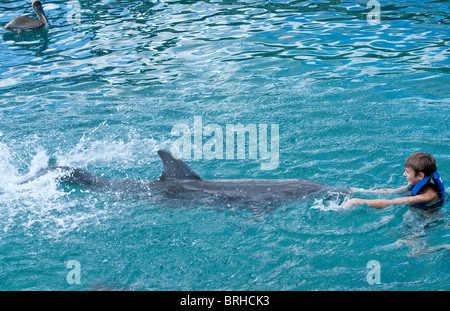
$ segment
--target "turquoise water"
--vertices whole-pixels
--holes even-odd
[[[47,30],[19,35],[1,31],[0,81],[0,290],[87,290],[110,289],[139,290],[449,290],[449,203],[434,213],[425,213],[402,206],[376,210],[363,205],[344,210],[341,203],[349,198],[340,196],[312,197],[274,207],[268,202],[260,206],[212,200],[203,202],[177,197],[166,201],[123,193],[103,193],[58,183],[51,174],[24,185],[17,184],[46,166],[50,158],[62,165],[79,167],[109,178],[156,179],[163,169],[156,151],[171,148],[178,137],[170,132],[177,123],[194,127],[194,117],[202,117],[203,124],[279,125],[279,166],[272,170],[260,170],[261,159],[187,159],[187,163],[203,178],[305,178],[338,187],[397,187],[404,184],[403,164],[407,156],[420,150],[434,154],[444,183],[450,184],[449,2],[443,1],[381,1],[379,24],[368,19],[367,1],[81,1],[71,3],[64,1],[42,2],[53,27]],[[6,1],[0,3],[0,25],[25,13],[32,15],[30,1]],[[73,268],[66,265],[71,259],[79,263],[80,285],[66,281]],[[372,260],[379,262],[379,285],[366,281],[372,270],[366,266]],[[358,195],[375,199],[380,195]]]

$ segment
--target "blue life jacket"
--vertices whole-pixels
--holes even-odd
[[[446,198],[445,188],[441,178],[436,170],[435,172],[419,181],[416,185],[412,185],[408,186],[408,190],[410,191],[410,195],[413,196],[418,195],[425,185],[430,184],[434,184],[437,188],[439,197],[438,201],[430,203],[426,203],[414,204],[413,207],[415,207],[426,210],[432,209],[441,206],[445,202]]]

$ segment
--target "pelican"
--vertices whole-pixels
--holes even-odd
[[[43,9],[42,5],[40,1],[33,1],[32,8],[39,18],[37,19],[31,18],[27,16],[23,16],[17,17],[4,26],[4,29],[8,31],[19,32],[27,32],[42,29],[48,25],[46,24],[51,25]]]

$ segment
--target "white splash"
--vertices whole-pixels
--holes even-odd
[[[336,197],[330,198],[329,197],[323,198],[315,198],[311,208],[316,209],[318,209],[322,211],[339,211],[346,210],[345,204],[349,199],[350,198],[345,198],[343,199],[341,195],[337,193]]]

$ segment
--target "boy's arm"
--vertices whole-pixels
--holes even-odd
[[[358,199],[354,198],[346,202],[344,206],[346,207],[350,207],[357,204],[366,204],[377,209],[381,209],[391,205],[398,205],[407,204],[411,205],[425,203],[429,203],[439,198],[436,192],[429,188],[423,193],[415,196],[403,197],[390,200],[386,199],[374,199],[376,200]]]
[[[397,198],[392,200],[384,199],[363,199],[355,198],[351,199],[344,204],[344,207],[348,208],[354,206],[352,205],[361,204],[366,204],[374,208],[381,209],[391,205],[393,205],[410,204],[408,199],[410,199],[410,197],[404,197],[400,198]]]
[[[368,193],[387,194],[394,194],[403,193],[407,191],[408,190],[408,186],[404,186],[394,189],[388,189],[386,188],[382,189],[378,189],[374,190],[370,189],[354,188],[350,188],[351,191],[354,192],[364,192]]]

